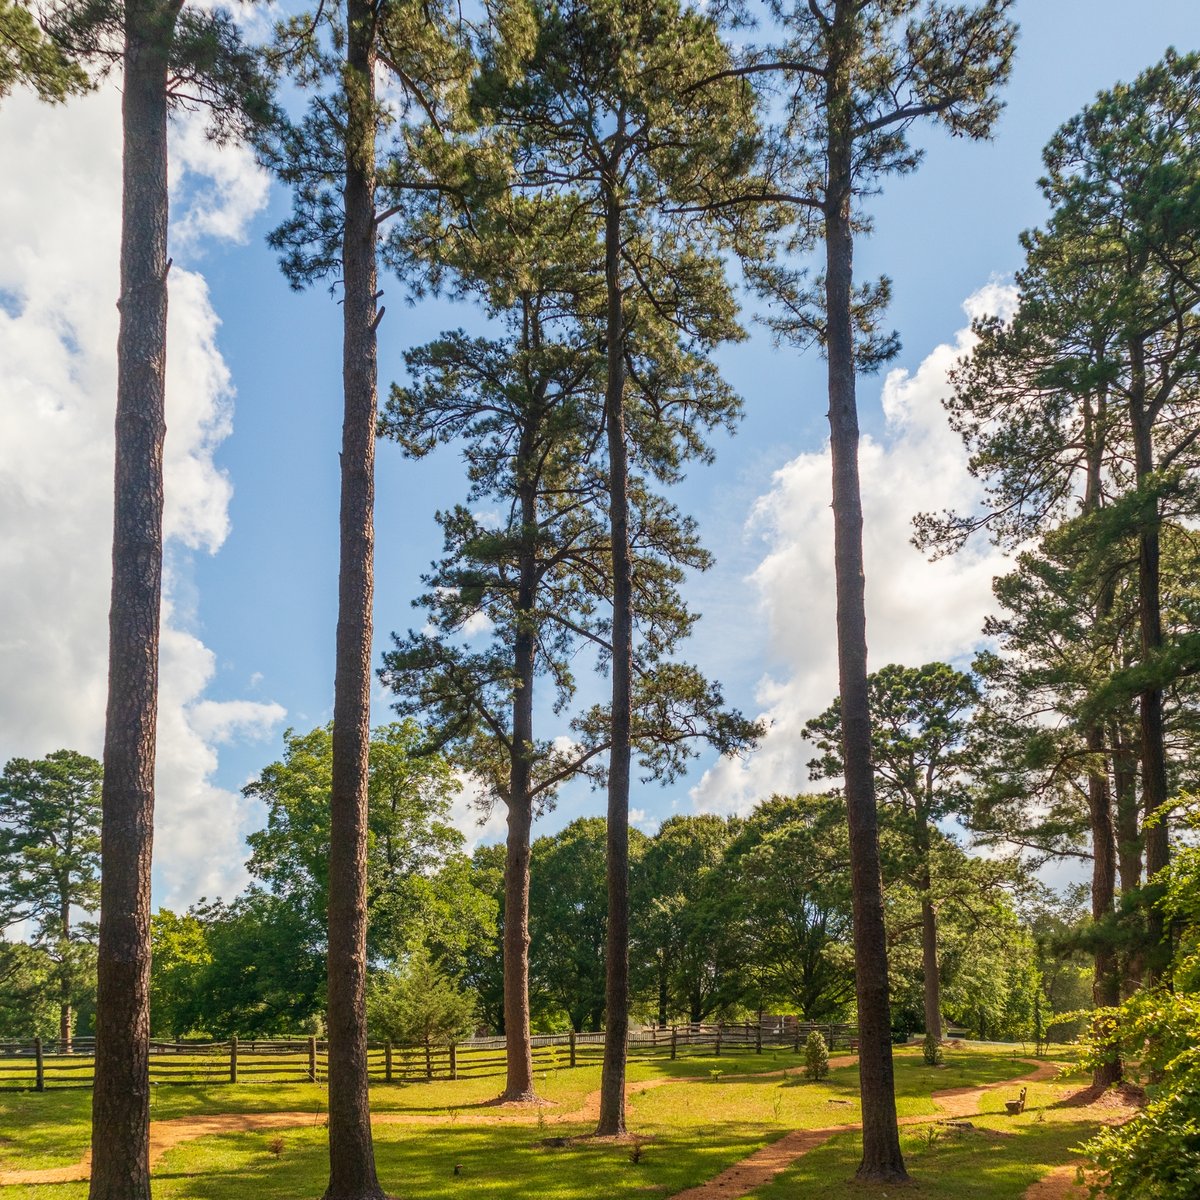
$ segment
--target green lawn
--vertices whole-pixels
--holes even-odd
[[[795,1055],[786,1052],[632,1063],[631,1079],[680,1078],[630,1098],[630,1127],[645,1139],[635,1163],[630,1146],[573,1141],[548,1146],[547,1139],[590,1133],[590,1125],[562,1123],[599,1084],[599,1067],[547,1071],[538,1086],[555,1104],[518,1125],[483,1125],[476,1114],[497,1089],[496,1079],[372,1088],[375,1111],[438,1114],[439,1124],[378,1124],[376,1142],[381,1179],[390,1194],[410,1200],[468,1196],[512,1200],[534,1195],[558,1200],[666,1196],[707,1179],[789,1129],[823,1127],[858,1120],[857,1070],[837,1067],[821,1085],[804,1080]],[[1050,1166],[1071,1159],[1070,1150],[1093,1128],[1076,1113],[1044,1107],[1065,1091],[1058,1082],[1030,1086],[1029,1111],[1017,1119],[992,1114],[970,1119],[975,1129],[957,1133],[940,1124],[905,1129],[906,1154],[926,1196],[1013,1199]],[[155,1170],[155,1195],[166,1200],[238,1200],[252,1175],[255,1200],[290,1200],[320,1193],[325,1173],[325,1130],[317,1124],[292,1130],[231,1134],[188,1142],[169,1152]],[[0,1163],[28,1168],[74,1163],[86,1145],[89,1093],[83,1092],[6,1095],[0,1102]],[[1014,1078],[1030,1069],[994,1046],[949,1051],[945,1068],[928,1068],[915,1048],[897,1055],[897,1096],[902,1115],[933,1114],[931,1091]],[[323,1112],[323,1087],[296,1084],[265,1088],[246,1086],[157,1088],[152,1101],[155,1119],[213,1112],[292,1111]],[[848,1183],[857,1160],[857,1138],[844,1134],[812,1153],[754,1197],[769,1200],[819,1195],[824,1200],[863,1195]],[[84,1200],[87,1189],[83,1183],[3,1188],[2,1200]],[[1002,1088],[984,1096],[983,1113],[1000,1112],[1008,1090]],[[752,1070],[761,1076],[740,1081],[729,1076]]]

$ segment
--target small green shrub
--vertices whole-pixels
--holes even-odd
[[[805,1046],[805,1074],[810,1080],[820,1081],[829,1075],[829,1054],[827,1044],[819,1031],[813,1030],[808,1036]]]
[[[938,1066],[944,1062],[944,1052],[940,1041],[933,1033],[926,1033],[923,1044],[923,1055],[925,1063],[930,1066]]]

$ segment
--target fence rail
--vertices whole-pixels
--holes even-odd
[[[150,1079],[153,1084],[198,1084],[322,1082],[327,1078],[328,1044],[322,1039],[233,1039],[219,1041],[150,1042]],[[643,1059],[711,1055],[786,1046],[798,1052],[812,1030],[821,1031],[831,1050],[857,1046],[857,1028],[850,1025],[789,1022],[691,1024],[647,1028],[630,1033],[627,1045],[630,1058]],[[503,1037],[471,1038],[452,1045],[402,1045],[385,1042],[368,1044],[368,1072],[372,1082],[389,1083],[480,1078],[504,1075],[506,1043]],[[93,1084],[94,1042],[90,1039],[75,1039],[68,1048],[50,1040],[35,1039],[31,1042],[0,1041],[0,1091],[87,1088]],[[545,1070],[593,1065],[603,1057],[604,1032],[535,1035],[531,1040],[535,1070]]]

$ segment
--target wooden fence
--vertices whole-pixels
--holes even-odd
[[[239,1040],[235,1037],[225,1041],[151,1042],[150,1077],[152,1084],[215,1085],[237,1083],[325,1082],[329,1050],[323,1038]],[[857,1047],[857,1030],[853,1025],[788,1023],[772,1025],[748,1023],[693,1024],[643,1029],[630,1034],[627,1046],[631,1059],[672,1058],[762,1051],[764,1047],[787,1047],[799,1053],[810,1031],[820,1030],[832,1050]],[[369,1043],[368,1068],[372,1082],[393,1083],[502,1076],[505,1071],[505,1038],[473,1038],[450,1046],[422,1046]],[[91,1087],[93,1078],[93,1042],[76,1038],[69,1053],[55,1042],[36,1039],[32,1042],[0,1042],[0,1091]],[[569,1033],[532,1037],[534,1068],[540,1071],[596,1064],[602,1060],[604,1033]]]

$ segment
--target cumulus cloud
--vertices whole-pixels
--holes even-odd
[[[911,545],[911,518],[919,511],[968,508],[979,499],[978,484],[968,475],[962,443],[948,426],[941,401],[947,392],[947,372],[975,340],[968,327],[932,351],[913,373],[895,369],[885,379],[881,396],[886,426],[881,438],[864,437],[860,446],[870,669],[892,662],[916,665],[933,660],[963,660],[979,644],[982,621],[992,605],[992,578],[1005,568],[1002,554],[982,542],[954,556],[932,563]],[[769,729],[756,752],[746,758],[723,760],[707,771],[691,793],[697,809],[722,813],[745,812],[770,794],[812,790],[806,767],[813,750],[802,738],[803,723],[826,708],[837,690],[830,454],[828,444],[819,451],[802,454],[774,474],[771,489],[754,505],[749,532],[762,538],[766,552],[750,579],[758,594],[770,655],[786,669],[761,679],[756,696]],[[963,308],[972,320],[986,313],[1008,314],[1015,301],[1015,289],[994,281],[967,299]]]
[[[462,833],[466,841],[466,849],[469,854],[480,843],[504,840],[507,830],[507,812],[503,804],[494,801],[481,781],[466,772],[455,772],[460,788],[451,804],[450,823]]]
[[[106,689],[120,180],[119,94],[112,85],[64,107],[50,107],[13,95],[0,113],[0,231],[0,555],[7,585],[0,592],[0,671],[10,685],[0,691],[0,754],[35,756],[64,745],[100,754]],[[198,118],[185,117],[172,132],[175,188],[169,343],[165,526],[168,537],[159,724],[156,902],[178,904],[240,884],[245,811],[240,797],[214,785],[218,745],[270,732],[285,716],[279,705],[241,700],[218,702],[204,697],[215,670],[213,654],[192,630],[190,555],[216,552],[228,534],[231,487],[213,457],[231,428],[233,389],[217,345],[218,322],[203,277],[180,261],[209,238],[243,239],[249,218],[265,203],[266,183],[244,152],[219,149],[204,139]]]

